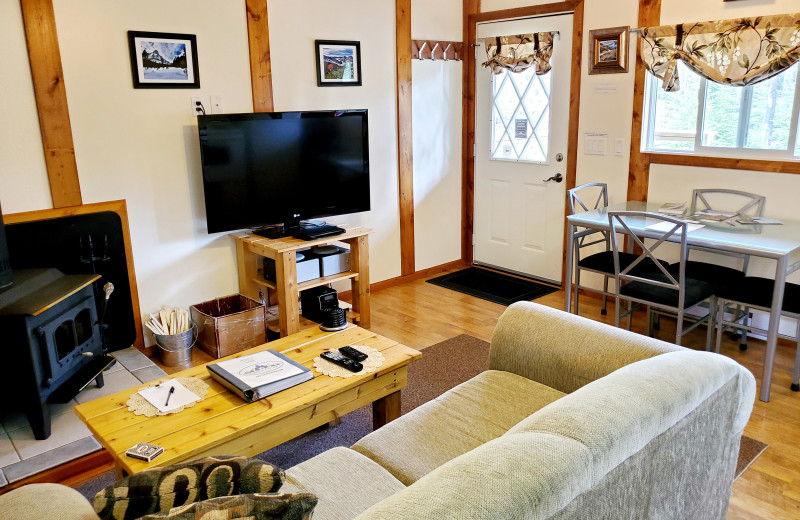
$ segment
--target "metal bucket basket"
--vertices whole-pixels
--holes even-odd
[[[169,335],[164,335],[154,334],[156,343],[160,350],[160,354],[163,364],[167,366],[177,366],[187,364],[191,359],[191,350],[197,339],[197,329],[194,323],[190,329],[182,333]]]

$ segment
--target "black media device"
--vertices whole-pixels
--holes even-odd
[[[369,357],[362,352],[350,346],[339,347],[339,352],[349,358],[359,362],[363,361]]]
[[[338,307],[339,304],[337,291],[329,287],[321,286],[305,290],[300,293],[301,309],[302,316],[308,319],[319,323],[323,321],[324,315],[331,309]]]
[[[358,372],[362,370],[363,366],[361,363],[337,353],[330,351],[326,351],[321,354],[322,358],[347,369],[353,372]]]
[[[2,211],[0,208],[0,288],[13,284],[13,280],[8,245],[2,215]]]
[[[248,228],[274,227],[255,231],[265,236],[310,235],[313,239],[316,226],[300,221],[311,219],[368,211],[370,207],[368,123],[367,109],[355,110],[257,113],[249,114],[221,114],[197,116],[208,232],[213,233]]]

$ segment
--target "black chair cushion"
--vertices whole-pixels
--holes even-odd
[[[760,277],[746,277],[735,284],[730,285],[720,290],[718,294],[720,298],[732,300],[745,304],[767,308],[771,307],[772,298],[774,287],[774,280]],[[786,283],[784,287],[783,311],[796,314],[800,314],[800,285],[790,283]]]
[[[620,291],[621,295],[650,302],[655,305],[662,305],[675,308],[679,307],[679,290],[660,287],[644,282],[634,281],[623,285]],[[685,282],[684,301],[684,308],[689,308],[705,300],[714,294],[716,288],[711,284],[703,281],[686,278]],[[658,281],[669,282],[665,275],[661,274],[647,277]]]
[[[685,269],[685,277],[710,283],[719,289],[728,285],[740,282],[746,276],[743,271],[732,268],[710,263],[694,261],[687,261]],[[669,266],[668,271],[677,278],[680,268],[680,263],[676,262]]]
[[[578,263],[579,267],[613,275],[615,275],[613,251],[605,251],[596,253],[582,259]],[[630,274],[638,276],[653,272],[660,272],[655,264],[651,259],[647,258],[642,261],[634,268]],[[623,252],[619,252],[620,264],[620,268],[624,269],[636,260],[640,256],[635,254]],[[668,268],[669,263],[659,260],[664,267]]]

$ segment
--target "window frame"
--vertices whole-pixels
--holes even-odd
[[[698,157],[796,163],[800,161],[800,132],[798,128],[800,124],[800,64],[795,64],[792,73],[797,74],[793,102],[793,111],[790,123],[787,150],[773,150],[748,148],[744,147],[747,137],[747,128],[752,106],[753,84],[745,87],[731,86],[730,88],[744,89],[737,127],[737,147],[723,147],[702,145],[703,129],[709,80],[701,76],[698,91],[698,107],[693,150],[654,148],[655,132],[654,126],[656,107],[655,100],[661,86],[661,81],[651,74],[647,73],[645,79],[643,116],[641,146],[641,152],[657,156],[668,155]],[[684,67],[684,71],[694,74],[688,67]]]

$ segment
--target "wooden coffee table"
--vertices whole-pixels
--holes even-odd
[[[374,373],[346,378],[333,378],[314,372],[314,379],[252,403],[248,403],[211,378],[204,364],[164,377],[197,377],[210,384],[209,392],[202,401],[178,413],[150,418],[127,411],[126,403],[132,393],[151,383],[123,391],[76,406],[75,410],[97,439],[113,456],[119,476],[136,473],[145,469],[210,455],[255,455],[336,419],[369,403],[373,404],[373,427],[377,428],[400,416],[400,392],[407,384],[407,364],[421,356],[420,352],[356,326],[351,326],[347,330],[331,333],[322,331],[315,327],[231,356],[227,359],[269,349],[282,352],[313,370],[313,359],[325,350],[350,344],[371,346],[382,352],[386,358],[384,364]],[[164,452],[150,463],[127,457],[124,452],[138,442],[147,442],[163,446]]]

